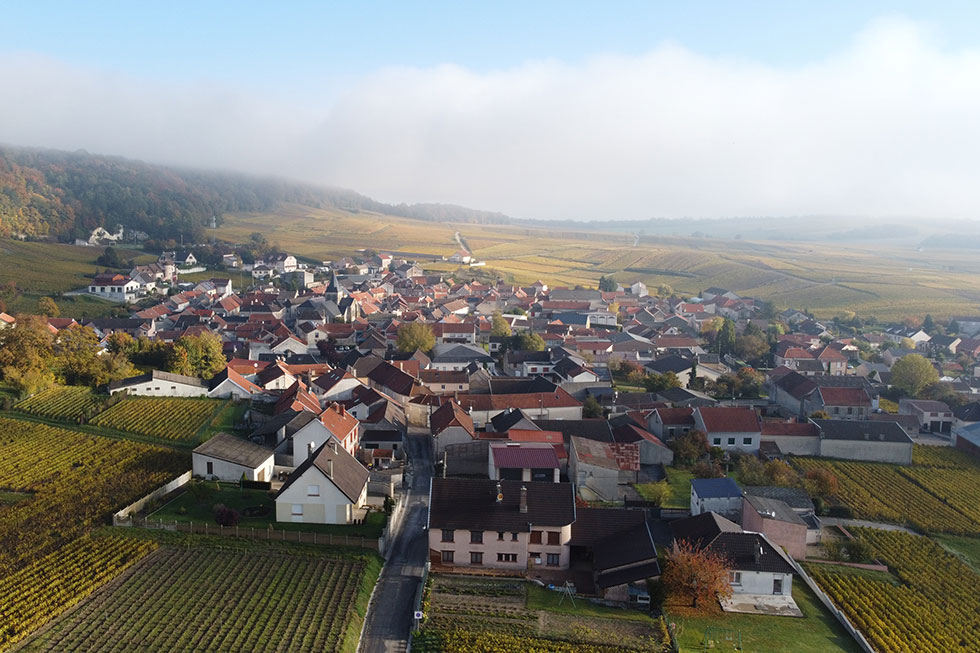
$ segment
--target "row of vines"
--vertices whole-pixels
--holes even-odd
[[[154,398],[134,397],[121,402],[96,417],[90,424],[167,440],[185,441],[194,439],[202,428],[208,425],[225,403],[213,400],[186,398]]]
[[[793,458],[793,464],[804,472],[820,468],[827,469],[838,478],[838,499],[850,507],[858,518],[907,524],[920,531],[973,535],[980,534],[980,507],[976,499],[980,494],[980,465],[961,452],[947,447],[920,447],[916,448],[912,466],[905,466],[874,463],[824,460],[808,458]]]
[[[874,648],[882,653],[942,653],[980,651],[980,603],[977,598],[980,575],[929,538],[897,532],[855,528],[856,533],[871,544],[875,556],[888,566],[897,578],[896,582],[889,582],[828,565],[810,565],[808,570],[817,582],[865,635]]]
[[[0,624],[4,633],[0,646],[22,636],[27,630],[49,620],[138,557],[143,549],[89,538],[91,530],[106,523],[113,512],[188,469],[188,454],[132,442],[113,440],[46,425],[0,418],[0,489],[24,494],[27,498],[0,509],[0,605],[6,611]]]
[[[90,387],[68,386],[54,386],[16,404],[15,409],[22,412],[50,419],[56,419],[74,421],[85,419],[91,419],[103,409],[108,397],[96,394]]]
[[[164,548],[100,599],[87,602],[26,645],[25,650],[58,652],[135,651],[286,651],[306,652],[339,651],[363,575],[363,563],[357,560],[336,560],[316,554],[288,554],[272,552],[223,550],[211,548]]]

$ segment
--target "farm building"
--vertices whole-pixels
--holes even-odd
[[[275,497],[277,521],[286,522],[333,524],[346,524],[360,518],[360,513],[367,500],[367,489],[370,472],[341,446],[335,438],[320,445],[318,449],[294,470]]]
[[[131,395],[158,397],[205,397],[208,393],[208,385],[199,378],[153,370],[151,372],[137,376],[110,383],[109,388],[110,395],[124,391]]]
[[[193,475],[205,478],[229,481],[238,481],[244,475],[247,481],[269,481],[273,478],[274,454],[272,450],[225,433],[219,433],[195,449],[192,454],[192,465]]]

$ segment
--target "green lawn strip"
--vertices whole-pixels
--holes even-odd
[[[975,538],[963,536],[958,536],[942,534],[933,534],[931,537],[952,553],[969,565],[980,574],[980,538]]]
[[[826,574],[846,575],[848,576],[865,578],[869,580],[890,584],[895,586],[899,586],[903,584],[900,578],[887,571],[881,571],[828,563],[809,563],[804,563],[804,567],[808,572],[817,571]]]
[[[689,508],[690,505],[692,473],[688,470],[675,467],[666,467],[667,480],[671,488],[670,498],[664,503],[663,507],[668,508]]]
[[[237,485],[227,483],[199,482],[211,488],[217,485],[219,489],[212,489],[206,496],[198,497],[187,488],[158,510],[147,516],[149,521],[189,523],[217,527],[213,514],[213,507],[219,503],[237,511],[242,515],[238,525],[240,529],[254,528],[258,531],[268,529],[270,525],[279,530],[311,532],[343,536],[377,538],[381,536],[387,517],[384,513],[373,511],[368,513],[365,523],[346,525],[276,522],[274,493],[263,490],[239,489]],[[248,518],[243,512],[249,508],[265,508],[265,515]]]
[[[16,411],[0,411],[0,417],[43,424],[87,434],[120,440],[127,440],[183,451],[189,451],[195,447],[196,443],[192,441],[181,441],[157,438],[100,426],[86,425],[80,425],[75,422],[51,419]]]
[[[13,505],[21,501],[28,499],[32,496],[33,493],[2,490],[0,490],[0,506],[6,506]]]
[[[383,565],[383,560],[377,555],[365,555],[366,563],[362,571],[362,576],[353,608],[353,614],[347,623],[341,642],[340,650],[345,653],[356,653],[360,639],[360,635],[366,616],[371,595],[380,575]]]
[[[669,610],[668,622],[678,623],[677,638],[681,653],[702,651],[702,641],[706,628],[710,626],[714,628],[739,632],[744,651],[792,651],[796,653],[825,653],[837,651],[848,653],[860,653],[861,649],[836,620],[825,610],[811,590],[797,577],[793,584],[793,598],[803,613],[804,618],[726,613],[692,616],[676,614],[677,610]],[[716,646],[715,650],[734,650]]]
[[[232,402],[227,400],[225,401],[216,402],[210,419],[204,422],[199,428],[191,440],[195,445],[200,444],[206,441],[221,430],[221,426],[225,421],[222,417],[223,413],[231,406]]]
[[[561,592],[547,589],[532,583],[527,583],[527,610],[544,610],[564,614],[588,617],[622,619],[654,623],[656,619],[646,613],[638,611],[605,606],[596,604],[583,598],[576,598],[573,605],[571,600]]]
[[[248,408],[247,403],[243,402],[226,401],[220,408],[210,422],[202,427],[199,431],[196,437],[199,443],[205,442],[218,433],[223,432],[231,434],[235,431],[235,425],[241,418],[244,413]]]

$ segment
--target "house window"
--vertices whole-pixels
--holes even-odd
[[[729,571],[729,581],[731,585],[735,585],[740,586],[742,583],[742,577],[740,571]]]
[[[442,542],[454,542],[454,530],[450,529],[442,529]]]
[[[736,442],[736,438],[732,437],[729,437],[727,441],[728,445],[730,446],[734,446]]]
[[[560,532],[548,531],[548,545],[560,545]]]
[[[530,544],[542,544],[542,531],[532,531],[530,537]]]
[[[511,553],[497,553],[497,561],[502,562],[517,563],[517,554]]]
[[[560,554],[554,553],[548,553],[547,555],[546,562],[547,566],[560,566]]]
[[[483,544],[483,531],[470,530],[470,539],[471,543],[478,543]]]
[[[720,446],[722,443],[722,439],[720,438],[713,438],[713,445],[718,446]]]
[[[320,496],[320,490],[319,485],[307,485],[307,496]]]
[[[848,407],[847,410],[847,414],[850,415],[852,414],[853,410],[853,408],[852,407]]]
[[[498,534],[497,540],[499,541],[503,541],[505,533],[503,531],[499,531]]]
[[[752,443],[752,438],[750,437],[746,437],[744,438],[743,439],[743,445],[751,445]]]
[[[833,413],[835,414],[839,414],[840,412],[840,411],[839,407],[834,407],[833,409]]]
[[[296,516],[303,516],[303,504],[291,504],[291,515]]]
[[[454,561],[454,552],[450,550],[442,550],[441,553],[441,557],[442,563],[447,564],[452,564]]]
[[[470,560],[471,564],[476,565],[483,565],[483,552],[470,552]]]
[[[213,470],[213,462],[208,462],[206,463],[207,471],[206,470],[207,475],[213,475],[214,471]]]
[[[668,427],[667,432],[668,437],[673,437],[675,433],[675,429],[673,428],[669,428]]]
[[[512,532],[511,535],[511,541],[518,541],[518,533],[516,532]]]

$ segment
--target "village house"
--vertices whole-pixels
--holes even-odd
[[[569,567],[572,525],[575,520],[575,505],[572,485],[564,483],[479,480],[473,479],[433,478],[430,483],[428,520],[427,525],[430,559],[433,566],[501,569],[526,574],[537,568],[561,570]]]
[[[758,453],[761,431],[760,419],[753,409],[738,407],[702,406],[694,410],[695,427],[706,434],[709,445],[722,448],[727,451],[740,451],[746,453]]]
[[[919,430],[936,433],[949,434],[953,426],[954,416],[948,405],[940,401],[903,398],[899,404],[899,414],[914,416],[919,424]]]
[[[282,522],[331,524],[348,524],[363,518],[363,508],[367,501],[367,489],[370,472],[339,444],[335,438],[319,445],[318,449],[310,453],[291,474],[275,496],[276,520]]]
[[[489,446],[488,477],[493,480],[534,481],[541,482],[560,482],[560,466],[558,457],[553,446],[547,443],[506,441],[501,443],[491,442]]]
[[[670,527],[675,542],[686,541],[698,549],[707,549],[723,557],[729,564],[729,582],[734,594],[762,595],[786,597],[788,603],[792,603],[792,583],[795,570],[791,562],[778,546],[774,546],[764,534],[744,531],[736,524],[715,513],[709,512],[671,522]]]
[[[437,456],[442,455],[448,446],[472,441],[476,438],[473,420],[455,401],[448,401],[435,410],[430,417],[430,431],[435,443],[434,448]]]
[[[698,515],[708,512],[716,513],[737,518],[742,509],[742,492],[733,479],[727,477],[707,479],[692,479],[691,484],[690,509],[691,515]]]

